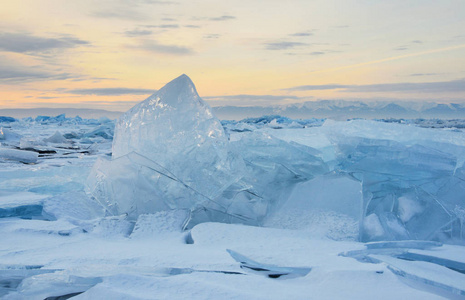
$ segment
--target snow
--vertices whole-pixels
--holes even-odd
[[[207,150],[198,150],[199,164],[174,144],[153,145],[140,148],[147,152],[135,153],[136,142],[123,146],[130,148],[112,155],[113,122],[107,119],[91,120],[62,116],[17,120],[4,126],[0,149],[9,153],[32,153],[37,161],[28,165],[18,160],[0,159],[0,299],[43,299],[68,295],[72,299],[447,299],[464,297],[464,255],[465,135],[463,131],[440,128],[420,128],[413,124],[358,120],[339,122],[299,121],[275,116],[241,122],[219,122],[200,101],[190,80],[181,76],[180,85],[187,88],[180,98],[169,89],[148,101],[165,110],[156,126],[177,126],[207,144]],[[243,167],[217,171],[241,175],[226,187],[207,176],[207,170],[222,159],[243,160]],[[208,117],[180,120],[173,107],[202,113]],[[193,183],[180,175],[195,175],[203,180]],[[117,194],[122,198],[119,202],[106,201],[106,197]],[[180,161],[183,168],[196,168],[185,171],[170,167]],[[155,125],[145,123],[147,135],[152,134]],[[186,130],[184,121],[192,122],[195,132]],[[115,137],[120,136],[124,121],[116,126]],[[216,130],[216,135],[203,134],[210,125]],[[99,180],[90,181],[92,194],[88,193],[88,175]],[[43,141],[57,134],[59,143]],[[186,95],[197,104],[184,106]],[[142,113],[142,104],[131,113]],[[174,152],[159,154],[162,148]],[[133,120],[129,112],[123,120]],[[110,176],[111,182],[101,179]]]

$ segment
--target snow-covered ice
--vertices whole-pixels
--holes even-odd
[[[7,153],[0,160],[0,299],[44,299],[51,297],[78,299],[379,299],[462,299],[465,295],[465,232],[465,132],[459,129],[417,127],[414,122],[399,123],[361,120],[338,122],[327,120],[295,120],[274,116],[221,123],[201,100],[188,76],[181,76],[127,113],[117,124],[107,119],[89,120],[64,116],[28,118],[19,120],[0,119],[0,153]],[[24,162],[26,155],[34,156],[35,160]]]

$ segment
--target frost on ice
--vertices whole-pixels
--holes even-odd
[[[133,219],[142,214],[171,209],[185,209],[190,211],[190,219],[193,224],[205,221],[236,222],[258,225],[270,209],[279,199],[270,187],[273,182],[281,186],[311,178],[311,174],[325,171],[324,163],[312,155],[306,147],[292,146],[285,142],[270,137],[258,139],[254,142],[247,138],[239,145],[231,145],[219,120],[212,114],[209,106],[198,96],[194,84],[186,75],[182,75],[169,83],[153,95],[124,114],[117,122],[113,144],[111,160],[101,159],[96,163],[89,177],[89,185],[91,192],[113,215],[126,214]],[[284,167],[282,159],[289,162],[289,167]],[[259,153],[268,153],[264,157]],[[263,148],[270,146],[268,150]],[[238,152],[244,155],[244,159]]]

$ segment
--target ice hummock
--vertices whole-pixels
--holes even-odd
[[[156,162],[189,187],[209,198],[213,199],[242,176],[243,161],[228,151],[228,139],[219,120],[212,114],[211,109],[199,96],[193,83],[188,76],[182,75],[169,83],[157,92],[125,113],[118,121],[116,125],[111,158],[116,159],[134,152]]]
[[[246,133],[240,141],[230,142],[219,120],[212,114],[211,109],[199,96],[192,81],[186,75],[182,75],[169,83],[157,92],[125,113],[118,121],[115,128],[111,160],[102,158],[97,161],[89,177],[89,184],[91,194],[103,204],[111,215],[127,214],[131,219],[137,219],[138,215],[173,209],[183,209],[189,212],[185,228],[207,221],[261,225],[264,218],[283,204],[295,184],[311,179],[328,171],[328,167],[320,157],[317,150],[295,143],[289,143],[265,134]]]
[[[211,109],[199,96],[194,85],[188,76],[182,75],[169,83],[157,92],[125,113],[117,122],[113,144],[111,161],[100,160],[96,164],[89,178],[89,184],[92,194],[107,207],[111,214],[128,214],[132,219],[143,213],[149,213],[162,210],[179,208],[193,210],[207,207],[224,212],[228,211],[228,201],[218,204],[217,198],[229,187],[240,180],[245,172],[245,165],[241,157],[229,150],[229,141],[219,120],[212,114]]]

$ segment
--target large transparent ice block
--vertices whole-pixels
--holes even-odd
[[[230,185],[240,179],[243,173],[243,163],[241,159],[231,154],[228,149],[228,139],[219,120],[212,114],[211,109],[199,96],[194,85],[188,76],[183,75],[170,82],[157,92],[125,113],[118,121],[116,125],[112,150],[114,159],[135,152],[157,163],[164,168],[168,170],[186,185],[209,198],[215,198]]]

